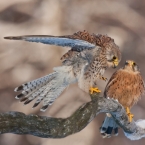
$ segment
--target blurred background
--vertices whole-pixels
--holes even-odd
[[[45,115],[55,117],[68,117],[80,106],[84,103],[90,100],[89,96],[76,87],[78,85],[71,85],[55,102],[44,114],[39,111],[41,105],[35,109],[31,109],[33,102],[26,106],[25,106],[13,97],[17,94],[13,92],[14,88],[25,82],[41,77],[51,72],[54,66],[58,66],[61,65],[60,57],[70,48],[64,48],[35,43],[32,43],[20,41],[14,41],[4,40],[3,36],[37,34],[42,35],[64,35],[73,34],[74,32],[86,30],[92,33],[106,34],[112,37],[120,48],[122,52],[122,61],[118,68],[122,67],[126,59],[133,59],[139,64],[142,74],[145,80],[145,1],[127,0],[82,0],[15,0],[0,0],[0,112],[13,111],[19,111],[28,114],[32,114]],[[144,145],[145,139],[137,141],[129,141],[124,135],[121,129],[119,131],[119,136],[108,139],[103,139],[99,133],[99,128],[101,125],[104,118],[104,114],[100,114],[84,129],[80,132],[62,139],[45,139],[28,135],[23,135],[5,134],[0,136],[0,145],[27,145],[94,145],[98,144],[103,145],[109,144],[114,145],[136,145],[134,144]],[[132,107],[132,111],[135,115],[135,120],[142,118],[145,119],[145,96],[143,96],[136,106]],[[104,75],[109,79],[111,75],[115,70],[113,69],[108,69]],[[106,84],[104,81],[99,82],[99,87],[103,90]]]

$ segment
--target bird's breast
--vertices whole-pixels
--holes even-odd
[[[140,76],[127,73],[121,73],[117,75],[110,83],[107,88],[106,92],[106,96],[110,97],[111,98],[117,99],[124,107],[132,107],[139,99],[143,91],[143,86],[141,82],[142,81],[140,77]]]

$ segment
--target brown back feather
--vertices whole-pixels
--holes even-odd
[[[63,37],[74,39],[76,39],[83,40],[96,45],[96,46],[105,47],[110,43],[114,43],[114,39],[113,39],[110,37],[106,35],[97,34],[99,35],[94,34],[90,34],[85,30],[83,31],[79,31],[75,33],[72,35],[60,36]],[[61,60],[64,60],[70,57],[75,54],[75,55],[77,54],[72,51],[74,51],[73,48],[70,50],[61,57]]]

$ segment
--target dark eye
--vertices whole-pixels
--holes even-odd
[[[116,56],[113,56],[113,60],[117,59],[116,58]]]
[[[134,61],[133,63],[134,67],[136,64]]]

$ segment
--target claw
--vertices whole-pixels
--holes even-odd
[[[102,76],[100,76],[100,79],[105,81],[109,80],[108,79]]]
[[[94,94],[92,93],[95,92],[100,93],[102,91],[97,88],[90,88],[90,94]]]
[[[126,108],[126,114],[127,112],[129,122],[132,122],[132,120],[134,116],[130,111],[129,107]]]

